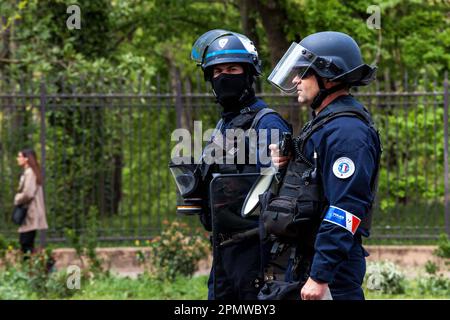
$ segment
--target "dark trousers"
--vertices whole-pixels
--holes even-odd
[[[255,238],[222,248],[214,254],[213,264],[208,281],[208,300],[227,300],[231,299],[248,300],[256,300],[260,287],[261,279],[257,282],[254,281],[261,277],[261,249],[258,238]]]
[[[362,246],[359,242],[355,242],[349,253],[347,258],[340,264],[333,280],[329,285],[329,287],[333,300],[365,300],[364,293],[362,286],[366,270],[366,263],[365,259],[368,255],[367,251]],[[299,279],[293,275],[292,268],[292,260],[289,260],[285,281],[298,281]]]
[[[343,262],[339,266],[334,279],[329,285],[332,296],[334,300],[363,300],[365,299],[362,287],[363,282],[366,270],[366,262],[365,258],[369,255],[359,242],[356,242],[348,254],[348,258]]]
[[[36,230],[32,230],[34,231],[24,232],[19,234],[19,241],[21,246],[21,250],[24,254],[29,253],[33,253],[34,247],[34,243],[36,235]]]

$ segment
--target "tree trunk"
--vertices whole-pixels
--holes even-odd
[[[289,44],[286,38],[286,34],[283,28],[287,20],[287,14],[284,8],[280,5],[279,1],[273,0],[260,1],[254,0],[238,0],[237,2],[241,15],[241,22],[245,35],[249,37],[254,42],[256,47],[258,48],[259,42],[256,31],[256,17],[251,13],[258,12],[261,18],[263,26],[269,42],[270,58],[272,67],[275,67],[276,63],[280,60],[284,53],[288,49]]]
[[[10,47],[10,27],[9,27],[4,30],[2,38],[2,48],[0,52],[0,58],[7,60],[10,59],[11,54]],[[6,77],[5,73],[7,64],[5,63],[0,62],[0,71],[3,77],[7,78]],[[1,18],[1,26],[5,26],[7,22],[7,18],[3,15]]]
[[[265,1],[256,1],[256,7],[261,17],[263,26],[267,35],[269,43],[271,63],[272,67],[274,67],[285,53],[289,46],[285,32],[283,28],[287,20],[287,14],[284,8],[282,8],[278,1],[272,0]]]
[[[174,63],[175,59],[173,58],[170,50],[165,50],[164,59],[165,57],[166,62],[169,67],[169,75],[171,90],[175,96],[176,123],[177,128],[189,128],[188,118],[184,105],[182,97],[182,84],[181,71],[179,67]]]
[[[280,3],[280,1],[272,0],[261,1],[253,0],[237,0],[241,15],[241,21],[244,32],[254,42],[257,47],[259,40],[256,31],[256,19],[252,12],[258,12],[261,18],[262,24],[268,39],[269,45],[271,66],[273,69],[288,48],[289,44],[285,31],[283,27],[288,19],[287,14],[285,10]],[[290,114],[289,119],[294,128],[298,128],[300,125],[299,113],[300,109],[296,108],[292,109],[290,108],[289,112]],[[300,41],[300,35],[296,35],[296,41]],[[260,86],[257,91],[261,90]]]
[[[259,49],[259,44],[260,44],[258,36],[256,30],[256,26],[257,22],[256,17],[257,9],[256,4],[257,6],[257,0],[238,0],[238,4],[241,16],[241,20],[242,28],[244,33],[254,44],[257,49]]]
[[[188,78],[183,81],[184,85],[184,89],[185,95],[183,103],[184,105],[184,112],[183,112],[185,116],[186,126],[185,128],[188,128],[192,133],[193,131],[193,121],[195,118],[194,111],[192,105],[192,98],[189,96],[192,92],[192,82],[190,78]]]

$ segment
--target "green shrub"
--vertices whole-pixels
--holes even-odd
[[[435,255],[442,258],[446,258],[449,259],[450,257],[450,241],[447,235],[445,234],[441,234],[438,241],[438,247],[434,252]]]
[[[431,261],[427,261],[427,263],[425,265],[425,269],[426,273],[432,275],[436,274],[439,269],[438,265]]]
[[[77,292],[77,290],[69,288],[67,284],[67,279],[68,275],[64,269],[63,271],[51,273],[47,280],[45,284],[45,298],[50,299],[63,299],[71,297]]]
[[[0,234],[0,259],[3,259],[5,257],[7,250],[7,242],[4,237]]]
[[[76,251],[77,255],[81,262],[83,267],[85,267],[85,257],[87,257],[89,263],[89,267],[90,271],[94,274],[100,274],[106,271],[102,267],[103,261],[97,256],[96,249],[98,245],[98,237],[97,233],[98,229],[98,211],[96,207],[90,206],[86,221],[86,232],[81,234],[75,230],[69,228],[65,228],[65,236],[69,243],[69,246],[73,247]]]
[[[65,272],[54,272],[53,266],[54,262],[51,249],[34,253],[25,260],[22,259],[23,255],[19,255],[15,264],[8,264],[5,269],[0,272],[0,299],[14,300],[21,299],[48,299],[55,298],[59,299],[69,297],[74,294],[74,290],[68,289],[66,282],[67,276]]]
[[[0,272],[0,300],[8,300],[31,299],[36,299],[38,298],[36,293],[31,291],[28,281],[28,274],[19,268],[9,268]]]
[[[0,234],[0,259],[4,259],[6,256],[7,252],[12,251],[16,248],[20,247],[19,246],[16,240],[12,241],[13,240],[7,240],[4,236]]]
[[[439,266],[431,261],[427,261],[425,268],[426,275],[419,278],[417,284],[418,293],[422,295],[442,296],[446,297],[450,297],[450,279],[443,274],[438,274]],[[442,258],[447,253],[448,247],[445,246],[449,243],[448,242],[447,238],[444,234],[445,238],[441,236],[441,243],[437,251]]]
[[[449,298],[450,294],[450,279],[442,274],[428,274],[418,280],[418,292],[423,295],[428,294],[435,296],[441,296]]]
[[[187,276],[191,276],[196,270],[199,260],[207,256],[209,251],[209,243],[205,241],[203,234],[199,229],[194,236],[191,230],[186,224],[175,221],[169,225],[165,222],[168,227],[158,236],[153,239],[150,244],[151,250],[150,257],[151,259],[150,264],[156,269],[155,271],[161,278],[170,279],[175,279],[177,275]]]
[[[405,284],[406,286],[405,276],[394,263],[387,261],[380,262],[368,262],[365,280],[365,285],[368,290],[379,290],[383,294],[401,294],[405,292]]]

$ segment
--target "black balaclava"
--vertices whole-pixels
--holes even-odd
[[[216,100],[223,108],[224,113],[237,113],[242,109],[252,104],[256,99],[254,89],[252,88],[253,80],[253,76],[248,68],[245,65],[243,74],[220,74],[218,77],[210,79]]]

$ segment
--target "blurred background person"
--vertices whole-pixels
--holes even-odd
[[[22,225],[18,228],[19,236],[19,240],[21,247],[21,251],[25,254],[30,254],[34,252],[34,243],[36,235],[36,230],[43,230],[48,229],[44,199],[42,171],[37,159],[36,154],[33,149],[23,149],[18,154],[17,159],[18,165],[24,170],[20,178],[19,187],[14,199],[14,205],[26,205],[28,208],[26,217]]]

